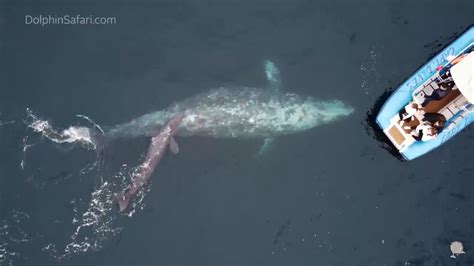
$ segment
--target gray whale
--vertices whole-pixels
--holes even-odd
[[[244,87],[242,88],[223,88],[213,89],[176,103],[164,110],[146,114],[129,122],[112,127],[105,134],[110,137],[135,137],[145,135],[150,136],[171,117],[178,113],[184,113],[184,118],[177,131],[177,135],[184,136],[209,136],[217,138],[266,138],[295,133],[313,128],[319,125],[331,122],[346,116],[352,112],[352,108],[337,100],[325,101],[319,101],[309,97],[304,97],[291,93],[283,93],[273,94],[270,90]]]
[[[276,137],[303,131],[344,118],[353,112],[353,108],[338,100],[320,100],[310,97],[282,91],[282,84],[279,71],[271,61],[265,61],[265,71],[268,82],[267,88],[238,87],[220,88],[212,89],[175,103],[165,109],[149,113],[125,123],[116,125],[104,130],[87,117],[81,116],[94,124],[94,129],[85,127],[73,126],[61,132],[56,130],[46,121],[38,119],[31,111],[27,110],[31,122],[29,126],[49,139],[58,143],[73,143],[78,142],[87,147],[97,149],[103,146],[103,141],[108,139],[145,136],[153,136],[168,121],[179,113],[184,115],[176,133],[179,136],[207,136],[217,138],[265,139],[265,144],[259,153],[266,151]]]
[[[177,113],[184,113],[183,120],[178,129],[177,136],[208,136],[216,138],[260,138],[269,140],[275,137],[299,132],[346,117],[353,112],[353,108],[338,100],[332,100],[324,101],[287,92],[282,92],[279,71],[271,61],[265,61],[266,74],[269,84],[268,88],[235,87],[231,88],[216,88],[196,95],[173,104],[166,109],[149,113],[125,123],[114,126],[105,132],[106,136],[113,138],[150,136],[167,121]]]

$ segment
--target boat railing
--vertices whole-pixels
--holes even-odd
[[[458,124],[467,122],[465,120],[465,119],[470,113],[474,112],[474,105],[470,103],[468,103],[463,106],[460,107],[460,111],[456,114],[448,121],[448,125],[446,127],[447,130],[450,130],[456,126]]]

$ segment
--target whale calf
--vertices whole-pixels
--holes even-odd
[[[152,137],[150,145],[144,162],[138,167],[138,171],[132,176],[132,183],[122,192],[115,195],[115,198],[118,204],[120,212],[123,212],[128,206],[130,201],[148,181],[156,166],[167,150],[168,146],[173,153],[178,153],[178,147],[173,137],[184,116],[178,113],[178,114],[171,118],[160,131],[159,133]]]

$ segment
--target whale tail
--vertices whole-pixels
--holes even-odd
[[[120,192],[115,195],[114,198],[117,203],[119,208],[119,212],[123,212],[127,208],[129,204],[130,198],[126,193]]]

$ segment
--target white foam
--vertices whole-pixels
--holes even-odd
[[[81,254],[93,251],[97,251],[101,249],[103,244],[106,240],[110,239],[121,231],[121,228],[114,225],[115,218],[112,197],[113,199],[114,185],[108,182],[103,182],[91,193],[91,197],[84,212],[79,213],[77,208],[74,209],[75,214],[72,220],[72,224],[76,225],[76,228],[70,237],[70,241],[66,244],[60,254],[52,254],[58,259],[64,259],[76,254]],[[72,201],[78,205],[79,201]]]
[[[39,133],[43,136],[52,141],[56,143],[78,143],[88,149],[97,149],[96,144],[93,139],[91,135],[90,129],[86,127],[76,126],[71,126],[63,131],[59,131],[53,128],[49,121],[40,119],[29,109],[27,109],[28,120],[31,121],[27,124],[29,128],[33,129],[34,132]],[[80,117],[92,122],[98,128],[102,130],[98,125],[87,117],[82,115],[77,115]]]
[[[140,169],[136,167],[130,169],[125,163],[117,174],[109,181],[103,181],[102,177],[97,177],[98,183],[95,190],[91,193],[91,197],[84,211],[79,211],[81,200],[72,200],[71,203],[76,206],[73,210],[75,214],[71,222],[75,225],[75,229],[69,237],[70,241],[59,252],[55,244],[50,243],[42,249],[58,260],[66,259],[76,255],[99,251],[107,241],[112,239],[118,235],[124,229],[116,225],[115,221],[118,217],[118,211],[113,200],[115,193],[119,192],[123,187],[127,186],[129,182]],[[131,218],[139,209],[144,207],[143,200],[148,191],[150,186],[145,186],[145,188],[140,190],[136,196],[130,210],[123,214]]]
[[[87,116],[83,115],[76,115],[77,117],[82,118],[88,121],[89,122],[96,128],[104,135],[105,134],[104,131],[97,123]]]

